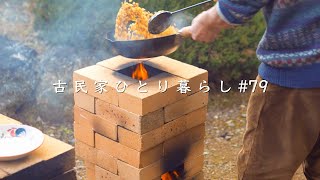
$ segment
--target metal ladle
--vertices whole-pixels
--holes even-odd
[[[214,2],[211,0],[207,0],[184,8],[182,9],[177,10],[173,12],[167,11],[161,11],[153,15],[150,19],[148,23],[148,31],[152,34],[158,34],[164,31],[173,23],[172,21],[172,17],[176,14],[189,9],[211,2]]]

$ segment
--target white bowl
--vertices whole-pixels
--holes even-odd
[[[35,150],[40,147],[44,140],[44,136],[42,132],[39,130],[33,127],[25,125],[11,124],[7,124],[5,125],[0,125],[0,161],[9,161],[18,159],[26,156]]]

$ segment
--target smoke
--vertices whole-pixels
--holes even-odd
[[[100,0],[91,1],[85,0],[57,0],[53,1],[47,0],[42,0],[37,3],[35,8],[36,16],[35,27],[42,39],[52,45],[62,45],[60,44],[68,45],[79,48],[94,49],[102,49],[106,46],[104,38],[107,32],[114,28],[117,11],[120,6],[120,1]]]
[[[33,5],[32,12],[34,16],[34,30],[37,35],[33,41],[41,41],[44,47],[38,49],[45,49],[38,55],[34,65],[38,75],[37,87],[34,94],[35,102],[20,109],[18,113],[29,114],[31,110],[34,118],[53,123],[68,122],[72,122],[73,95],[72,80],[72,75],[73,71],[95,64],[100,61],[108,58],[112,56],[110,49],[105,39],[106,33],[114,28],[117,12],[121,4],[120,1],[110,0],[97,0],[93,1],[83,0],[29,0]],[[67,84],[64,94],[56,94],[53,85],[60,80]]]
[[[179,13],[173,16],[172,21],[174,24],[178,29],[182,29],[183,27],[190,26],[193,18],[195,17],[191,14],[187,12],[182,12],[180,13]]]

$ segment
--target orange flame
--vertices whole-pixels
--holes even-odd
[[[144,80],[148,79],[148,73],[143,64],[144,63],[141,63],[137,64],[135,71],[132,74],[132,78],[135,79],[140,80]]]
[[[179,178],[180,177],[178,172],[175,170],[171,172],[167,172],[161,176],[161,180],[175,180]]]

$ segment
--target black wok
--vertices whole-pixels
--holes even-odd
[[[139,58],[148,58],[160,56],[164,55],[168,55],[176,51],[182,42],[185,36],[183,36],[180,34],[175,34],[167,36],[157,38],[141,40],[118,41],[114,39],[114,31],[112,31],[108,33],[106,38],[109,44],[111,45],[113,53],[117,55],[121,55],[125,57],[138,59]]]

